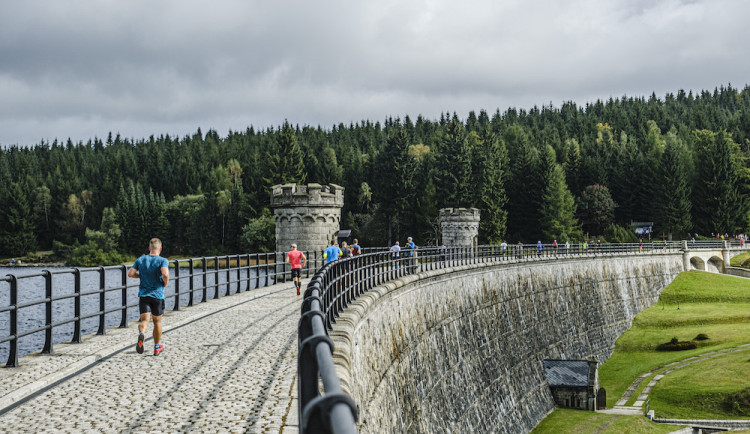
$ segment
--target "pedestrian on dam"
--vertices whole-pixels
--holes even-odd
[[[149,243],[149,253],[138,258],[128,272],[128,277],[140,279],[139,290],[139,311],[140,315],[138,328],[139,334],[135,350],[140,354],[144,351],[145,334],[150,320],[153,322],[154,357],[158,355],[165,349],[161,343],[162,327],[162,318],[165,308],[165,288],[168,283],[170,276],[167,259],[160,256],[162,249],[162,241],[157,238],[152,238]]]
[[[356,239],[353,239],[353,244],[351,245],[352,255],[355,256],[360,254],[361,252],[361,247],[358,243],[358,239],[354,238]]]
[[[391,254],[393,259],[395,263],[395,267],[398,268],[399,264],[398,257],[399,259],[401,248],[399,244],[399,243],[398,239],[395,243],[390,249]]]
[[[408,237],[404,249],[406,250],[404,256],[406,257],[407,265],[406,272],[410,273],[414,272],[414,253],[416,249],[416,245],[413,241],[412,237]]]
[[[330,240],[329,247],[324,250],[323,255],[326,264],[330,263],[338,259],[343,253],[334,240]]]
[[[292,249],[288,253],[286,258],[286,262],[290,264],[291,271],[291,275],[298,295],[300,295],[301,283],[301,272],[302,268],[306,266],[307,261],[306,257],[303,252],[297,250],[297,245],[293,243],[290,247]]]

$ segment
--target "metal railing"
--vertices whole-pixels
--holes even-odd
[[[402,250],[397,254],[385,250],[338,260],[325,265],[314,275],[305,292],[298,331],[298,388],[300,433],[355,433],[358,415],[357,405],[351,397],[342,391],[333,363],[334,343],[327,334],[342,311],[360,295],[381,284],[413,273],[486,262],[554,261],[574,257],[583,257],[662,254],[683,251],[683,241],[666,242],[657,241],[638,243],[612,244],[596,242],[566,245],[541,244],[491,245],[457,248],[437,247]],[[745,247],[740,242],[731,243],[720,241],[687,242],[687,249],[709,249],[720,250],[725,248]]]
[[[34,271],[26,274],[9,274],[0,278],[0,298],[8,301],[0,306],[0,345],[6,343],[8,357],[5,367],[18,367],[18,357],[40,350],[44,354],[54,353],[54,342],[80,343],[85,332],[83,323],[99,320],[94,334],[104,335],[107,327],[117,326],[115,315],[119,315],[119,327],[126,328],[129,320],[138,319],[128,317],[128,308],[137,313],[138,300],[137,291],[139,280],[126,278],[129,265],[69,268]],[[284,262],[284,252],[271,252],[169,260],[171,280],[164,294],[168,309],[176,311],[182,307],[248,290],[291,280],[289,269]],[[310,277],[323,263],[322,252],[305,252],[308,260],[302,276]],[[18,345],[23,340],[23,352]],[[43,340],[38,336],[44,334]]]

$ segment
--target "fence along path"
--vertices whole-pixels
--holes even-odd
[[[81,344],[57,344],[53,354],[34,354],[20,358],[19,367],[0,370],[0,426],[9,431],[31,431],[50,430],[74,432],[85,430],[128,432],[135,431],[190,431],[297,432],[296,374],[297,360],[296,330],[301,300],[289,282],[254,289],[175,311],[165,311],[163,342],[166,350],[158,356],[152,356],[149,327],[146,353],[136,354],[137,322],[130,322],[126,328],[109,329],[104,335],[92,335],[83,338]]]

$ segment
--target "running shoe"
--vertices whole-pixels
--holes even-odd
[[[144,343],[145,335],[143,334],[139,334],[138,340],[137,342],[136,349],[137,353],[142,354],[144,351]]]
[[[154,351],[154,356],[156,356],[160,354],[164,349],[163,345],[159,344],[156,345]]]

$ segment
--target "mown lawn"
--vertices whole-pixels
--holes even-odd
[[[580,410],[564,409],[557,409],[543,420],[532,430],[532,434],[554,434],[567,433],[586,434],[590,433],[613,434],[629,433],[636,434],[647,433],[651,434],[668,433],[680,429],[682,426],[660,424],[652,422],[643,416],[621,415],[613,415]]]
[[[600,383],[607,391],[607,404],[610,408],[622,395],[630,384],[641,375],[658,367],[698,354],[750,342],[750,280],[710,273],[691,271],[679,275],[662,293],[658,303],[642,312],[634,319],[632,327],[617,340],[614,353],[600,368]],[[709,340],[699,342],[699,347],[693,350],[673,352],[655,352],[656,346],[676,337],[680,340],[691,340],[701,333],[708,335]]]
[[[750,279],[692,271],[679,274],[673,283],[663,290],[658,303],[642,312],[634,319],[632,327],[617,340],[614,353],[599,369],[600,385],[607,390],[607,408],[613,407],[633,381],[647,372],[654,370],[656,374],[666,369],[665,365],[697,355],[750,342]],[[739,414],[750,409],[750,350],[701,362],[676,370],[664,377],[650,393],[650,406],[658,417],[737,419],[750,417]],[[670,432],[679,428],[651,423],[641,416],[619,416],[572,410],[557,409],[536,427],[533,433],[602,432]],[[709,336],[708,340],[698,341],[698,349],[670,352],[657,352],[655,346],[669,341],[674,337],[681,341],[691,340],[701,333]],[[644,380],[628,404],[632,403],[651,378]],[[732,405],[741,410],[731,413]]]

